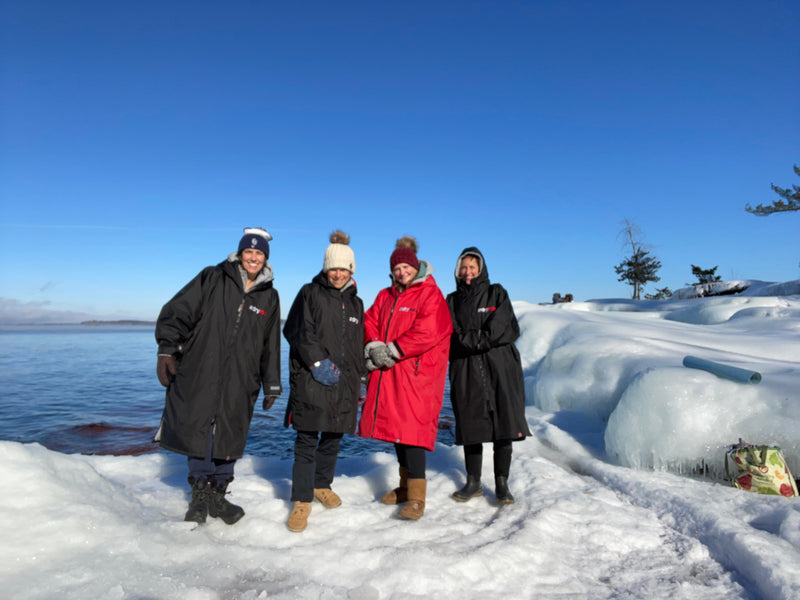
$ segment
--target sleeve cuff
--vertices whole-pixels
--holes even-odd
[[[387,346],[392,357],[397,360],[403,357],[404,355],[400,347],[396,342],[390,342]]]

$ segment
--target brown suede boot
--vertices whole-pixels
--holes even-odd
[[[311,502],[294,501],[294,507],[289,517],[287,524],[288,529],[293,532],[301,532],[306,529],[308,517],[311,511]]]
[[[417,479],[408,479],[408,500],[403,508],[399,511],[398,516],[405,519],[416,520],[420,519],[424,513],[426,493],[426,479],[421,478]]]
[[[401,504],[407,501],[408,497],[408,470],[404,467],[399,467],[400,479],[400,483],[398,487],[387,493],[381,498],[381,503],[391,505]]]
[[[314,491],[314,498],[321,503],[328,509],[339,507],[341,504],[341,498],[333,491],[329,488],[316,488]]]

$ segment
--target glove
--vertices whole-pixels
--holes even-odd
[[[169,387],[169,386],[177,371],[176,359],[171,355],[158,355],[157,370],[157,377],[162,386]]]
[[[264,396],[262,404],[262,408],[265,410],[269,410],[273,405],[277,397],[275,396]]]
[[[312,376],[317,382],[327,386],[333,385],[338,382],[340,374],[339,368],[327,358],[313,364],[310,368]]]
[[[381,342],[373,342],[371,347],[368,350],[369,358],[373,364],[379,367],[391,368],[396,364],[387,345]]]
[[[358,406],[361,407],[365,403],[367,394],[367,384],[362,382],[360,385],[360,389],[358,402]]]

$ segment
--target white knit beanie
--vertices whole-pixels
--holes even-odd
[[[345,269],[354,274],[356,269],[354,254],[353,250],[349,246],[349,236],[344,232],[337,230],[330,235],[330,244],[326,250],[324,258],[323,271],[326,272],[332,269]]]

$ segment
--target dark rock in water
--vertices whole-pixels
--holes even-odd
[[[42,443],[49,449],[61,452],[94,455],[112,455],[116,456],[131,455],[139,455],[159,451],[161,447],[152,440],[156,430],[150,427],[117,426],[106,423],[92,423],[84,425],[77,425],[48,435]]]

